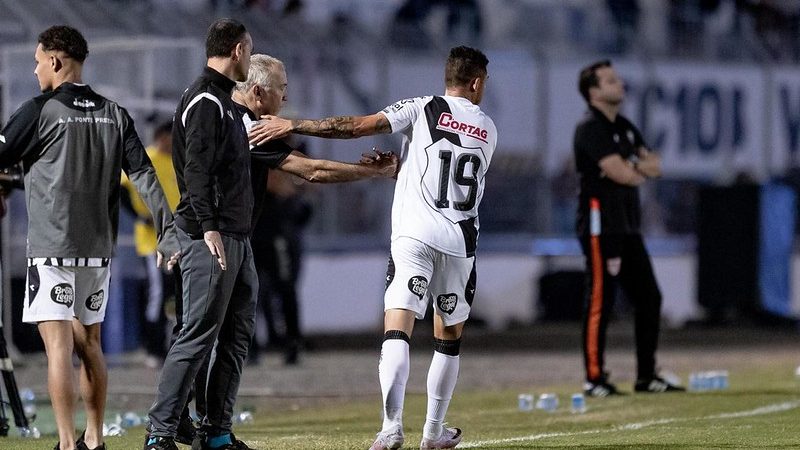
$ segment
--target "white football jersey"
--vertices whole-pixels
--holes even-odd
[[[382,111],[389,121],[393,132],[401,132],[404,136],[400,159],[401,164],[396,185],[392,210],[392,240],[402,236],[414,238],[446,254],[465,257],[474,255],[479,229],[478,208],[483,195],[486,173],[496,146],[497,134],[494,122],[467,98],[448,96],[425,96],[396,102]]]

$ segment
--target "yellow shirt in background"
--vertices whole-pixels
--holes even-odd
[[[134,225],[134,240],[137,254],[141,256],[151,255],[157,250],[157,239],[154,227],[150,223],[151,214],[133,185],[123,172],[121,183],[129,192],[133,208],[141,220],[137,220]],[[153,147],[148,147],[146,151],[154,167],[158,179],[166,197],[170,210],[174,211],[180,199],[174,168],[171,155],[158,151]]]

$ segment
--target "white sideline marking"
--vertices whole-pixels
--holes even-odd
[[[698,420],[710,420],[740,418],[769,414],[791,410],[800,407],[800,401],[791,401],[764,406],[750,410],[696,417],[678,417],[659,419],[649,421],[625,424],[609,428],[589,430],[574,432],[561,432],[543,433],[525,436],[502,439],[470,442],[463,442],[457,448],[475,448],[489,445],[540,440],[550,438],[609,433],[630,430],[637,430],[651,426]]]

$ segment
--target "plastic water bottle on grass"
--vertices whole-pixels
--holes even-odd
[[[116,423],[107,424],[103,423],[103,436],[109,437],[112,436],[123,436],[126,434],[126,430]]]
[[[580,414],[585,413],[587,409],[585,399],[584,393],[576,393],[572,394],[571,401],[571,412],[574,414]]]
[[[34,425],[29,427],[23,427],[19,429],[20,437],[23,438],[40,439],[41,435],[40,431]]]
[[[242,412],[235,414],[232,421],[235,424],[252,424],[254,421],[254,417],[251,411],[243,411]]]
[[[122,428],[129,428],[136,427],[142,425],[142,418],[136,413],[132,411],[128,411],[121,416],[121,420],[119,422]]]
[[[534,402],[532,394],[523,394],[518,394],[518,407],[519,411],[526,412],[531,412],[534,408]]]
[[[540,409],[549,412],[553,412],[557,410],[558,406],[558,397],[553,393],[544,393],[540,395],[535,408]]]
[[[28,388],[24,388],[19,391],[20,399],[22,403],[23,409],[24,414],[30,423],[36,420],[37,414],[37,407],[35,403],[36,398],[35,394],[32,389]]]

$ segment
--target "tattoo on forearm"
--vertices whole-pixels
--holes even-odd
[[[378,119],[375,127],[376,133],[381,134],[391,133],[391,125],[387,118],[381,114]]]
[[[294,133],[321,137],[342,138],[350,138],[355,137],[354,131],[355,125],[352,116],[336,116],[318,120],[292,120],[292,125]]]

